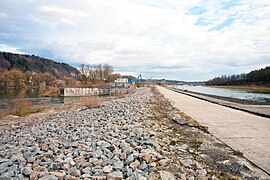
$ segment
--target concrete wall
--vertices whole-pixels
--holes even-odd
[[[128,90],[124,88],[91,88],[64,88],[63,91],[64,92],[60,94],[63,96],[83,96],[100,95],[109,95],[120,94],[124,94],[128,92]]]

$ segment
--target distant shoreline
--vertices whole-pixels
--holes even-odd
[[[229,97],[226,97],[214,95],[207,94],[195,92],[193,91],[185,90],[186,92],[190,92],[196,94],[210,97],[214,98],[228,101],[241,104],[250,105],[270,105],[270,103],[266,102],[258,102],[246,100],[233,98]],[[182,89],[178,89],[176,90],[180,90]]]
[[[219,88],[233,89],[237,89],[252,90],[261,91],[265,92],[270,93],[270,87],[262,86],[216,86],[210,85],[206,87]]]

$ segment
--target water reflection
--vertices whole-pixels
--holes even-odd
[[[54,106],[79,102],[81,101],[81,97],[39,97],[39,89],[29,89],[17,90],[13,89],[11,90],[0,90],[0,112],[2,112],[6,110],[7,109],[12,109],[16,104],[20,104],[20,102],[28,102],[32,104],[32,106],[36,107],[49,106]]]
[[[16,89],[4,90],[0,90],[0,112],[2,112],[6,110],[6,109],[10,109],[14,107],[16,104],[20,104],[20,102],[28,102],[37,107],[38,106],[57,105],[63,104],[64,102],[63,98],[61,97],[39,97],[39,89],[35,88],[36,89],[32,88],[33,89],[19,89],[21,90]]]

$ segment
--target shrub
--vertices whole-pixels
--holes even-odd
[[[13,106],[7,105],[5,109],[6,109],[5,111],[0,114],[5,115],[12,115],[21,116],[25,116],[31,113],[34,113],[42,111],[45,108],[37,107],[33,107],[33,105],[31,101],[27,100],[21,100],[23,101],[19,101],[15,102]]]
[[[80,104],[89,108],[98,107],[102,102],[101,98],[100,98],[96,96],[89,96],[85,97],[81,97],[80,102]]]

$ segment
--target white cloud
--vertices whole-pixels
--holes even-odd
[[[8,16],[4,13],[0,12],[0,19],[1,17],[5,17]]]
[[[39,8],[40,10],[40,11],[48,13],[52,13],[56,15],[59,15],[72,18],[75,17],[85,17],[87,14],[78,10],[71,9],[59,7],[53,6],[43,6]]]
[[[0,51],[5,52],[9,52],[17,54],[27,54],[25,52],[21,51],[20,51],[18,47],[9,46],[4,44],[0,44]]]
[[[42,54],[42,52],[50,52],[47,56],[53,59],[60,59],[72,64],[91,63],[109,63],[114,66],[116,70],[123,72],[139,72],[149,74],[153,77],[161,77],[188,80],[204,80],[219,74],[232,73],[237,73],[269,64],[270,52],[270,7],[269,0],[253,1],[239,1],[232,3],[227,0],[222,1],[210,0],[206,1],[196,0],[187,1],[169,0],[150,1],[134,0],[117,0],[113,1],[103,0],[77,1],[73,0],[65,1],[61,0],[57,1],[49,0],[45,2],[31,1],[18,8],[18,4],[13,6],[7,3],[0,7],[0,11],[13,18],[0,21],[1,28],[5,23],[6,29],[0,30],[0,34],[11,32],[7,37],[0,39],[3,44],[9,44],[30,53],[35,52]],[[195,7],[205,9],[199,13],[192,14],[190,10]],[[12,13],[15,9],[22,14],[20,18]],[[13,23],[21,28],[14,33]],[[32,27],[25,27],[23,22],[30,22]],[[34,11],[27,11],[30,7]],[[36,36],[31,37],[32,33]]]

